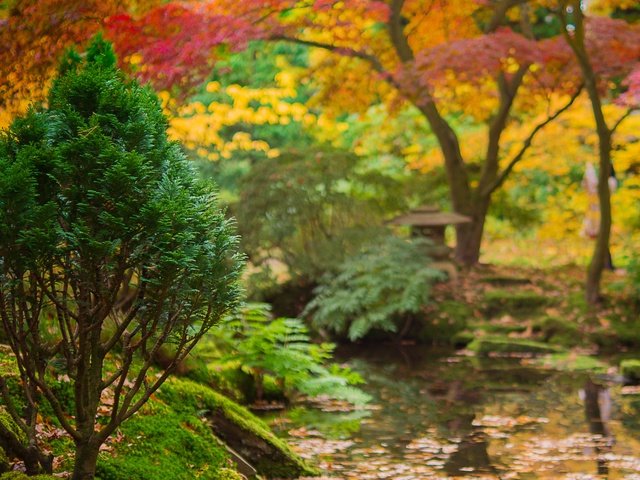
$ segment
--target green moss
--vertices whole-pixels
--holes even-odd
[[[552,317],[546,316],[533,323],[533,330],[541,335],[543,341],[568,347],[573,347],[582,343],[582,336],[578,327],[575,323],[556,317]]]
[[[499,313],[504,313],[512,315],[521,315],[530,313],[548,304],[549,302],[548,298],[531,291],[511,291],[499,289],[496,289],[485,292],[484,296],[484,310],[487,315],[495,315]]]
[[[457,333],[452,339],[452,345],[457,348],[461,348],[465,347],[474,340],[475,336],[473,332],[467,331],[463,331]]]
[[[616,318],[612,319],[611,327],[614,332],[618,342],[626,346],[633,347],[640,346],[640,319],[624,319]]]
[[[0,375],[5,376],[15,376],[17,371],[15,363],[15,358],[9,346],[0,343]]]
[[[247,437],[253,436],[263,441],[266,446],[274,451],[278,455],[263,455],[254,466],[259,474],[274,477],[295,478],[299,476],[318,474],[316,470],[308,465],[296,454],[290,448],[284,441],[276,437],[266,424],[246,409],[209,388],[188,380],[178,379],[173,379],[164,384],[157,396],[182,414],[192,414],[196,412],[207,411],[221,415],[237,428],[244,432]],[[245,439],[236,439],[241,441]]]
[[[2,447],[0,447],[0,473],[5,472],[10,469],[10,460]]]
[[[247,480],[240,473],[233,469],[229,468],[221,468],[216,472],[216,476],[211,478],[213,480]]]
[[[627,359],[620,362],[620,371],[623,376],[629,381],[635,383],[640,383],[640,359]]]
[[[491,335],[507,335],[511,333],[519,333],[523,332],[527,329],[526,325],[515,324],[511,323],[507,324],[493,323],[478,323],[474,327],[487,333]]]
[[[0,422],[5,428],[14,433],[18,440],[22,443],[26,445],[27,443],[27,437],[14,421],[4,407],[0,407]]]
[[[11,471],[13,472],[8,472],[0,475],[0,480],[59,480],[59,477],[44,474],[32,476],[28,476],[21,472],[15,471]]]
[[[527,278],[521,277],[515,277],[496,275],[488,275],[478,279],[482,282],[497,286],[503,286],[520,285],[531,284],[531,280]]]
[[[482,337],[476,339],[468,345],[469,350],[476,352],[479,355],[488,355],[492,353],[501,354],[531,353],[533,354],[552,353],[556,353],[561,350],[557,347],[538,342],[528,340],[514,339],[506,337]]]
[[[443,344],[456,344],[455,336],[467,327],[468,320],[473,316],[473,312],[470,306],[464,303],[450,300],[439,302],[436,312],[427,319],[419,334],[418,338],[422,343]]]
[[[114,444],[114,452],[101,454],[98,465],[97,474],[101,480],[144,480],[154,478],[165,478],[174,480],[200,478],[205,479],[232,478],[219,476],[220,470],[229,466],[226,450],[214,436],[206,424],[193,412],[182,411],[177,412],[170,406],[157,401],[152,401],[145,406],[143,410],[122,425],[121,432],[124,436],[124,441]]]
[[[556,370],[576,372],[607,373],[608,365],[596,358],[591,356],[581,355],[576,355],[568,353],[559,353],[545,356],[537,361],[540,365],[548,368],[552,368]]]

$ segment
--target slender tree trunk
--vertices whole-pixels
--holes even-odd
[[[611,159],[610,134],[605,125],[605,129],[598,128],[598,132],[600,144],[600,156],[598,182],[598,190],[600,213],[600,225],[591,261],[588,268],[585,288],[586,298],[589,304],[595,304],[601,300],[600,286],[602,273],[606,265],[607,256],[609,249],[610,235],[612,220],[612,216],[610,196],[610,191],[608,181],[611,169]]]
[[[95,475],[96,468],[100,445],[101,444],[91,441],[84,442],[76,442],[76,454],[73,473],[72,480],[93,480]]]
[[[456,230],[457,241],[455,251],[455,258],[461,263],[466,266],[473,266],[479,262],[481,246],[483,235],[486,217],[490,204],[490,195],[488,195],[477,198],[470,212],[463,212],[471,217],[471,222],[467,224],[459,225]]]
[[[566,28],[568,23],[564,7],[559,10],[559,16],[565,28],[564,35],[567,42],[573,51],[580,67],[591,105],[599,141],[599,162],[598,191],[600,211],[600,226],[591,261],[588,268],[585,286],[586,299],[588,303],[594,304],[601,300],[600,289],[600,283],[603,271],[605,267],[609,245],[612,217],[609,186],[608,181],[611,171],[611,138],[612,132],[607,124],[602,107],[602,102],[597,84],[598,78],[593,68],[585,44],[585,30],[584,17],[580,0],[571,0],[569,4],[573,7],[575,28],[573,35],[569,34]]]

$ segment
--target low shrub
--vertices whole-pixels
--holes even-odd
[[[429,301],[432,284],[444,278],[444,273],[432,267],[428,251],[430,245],[429,241],[416,239],[406,240],[394,237],[388,237],[381,242],[367,247],[359,254],[347,260],[339,267],[336,275],[325,276],[315,291],[316,296],[306,308],[305,314],[311,316],[316,327],[330,330],[353,341],[360,339],[375,330],[405,333],[410,323]]]

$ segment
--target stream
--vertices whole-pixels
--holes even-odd
[[[339,359],[360,373],[368,383],[361,388],[373,397],[370,409],[355,411],[323,411],[317,408],[299,406],[270,415],[267,419],[278,433],[286,438],[301,455],[318,463],[324,475],[341,479],[383,479],[406,480],[439,478],[492,479],[640,479],[640,395],[624,395],[622,386],[611,378],[572,372],[563,372],[535,366],[527,359],[480,359],[452,354],[425,354],[425,347],[400,347],[381,345],[338,351]]]

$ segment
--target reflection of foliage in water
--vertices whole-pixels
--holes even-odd
[[[373,479],[420,479],[462,475],[466,478],[539,478],[546,479],[593,478],[606,469],[613,478],[632,478],[640,473],[640,443],[638,439],[640,400],[621,397],[619,387],[611,387],[603,378],[599,388],[611,398],[611,411],[601,410],[611,436],[594,435],[585,407],[585,390],[589,376],[583,372],[558,371],[539,367],[526,360],[504,359],[478,359],[459,357],[429,357],[417,348],[399,352],[387,347],[349,353],[349,365],[367,380],[364,390],[371,394],[377,407],[350,438],[351,442],[331,451],[331,440],[325,448],[319,435],[328,436],[331,429],[319,425],[330,424],[329,413],[319,414],[321,421],[303,412],[294,412],[295,425],[319,430],[314,438],[292,438],[302,452],[321,450],[320,462],[337,475],[344,473],[344,478]]]
[[[323,436],[329,439],[343,439],[348,438],[359,432],[362,420],[371,416],[371,411],[361,409],[348,412],[325,412],[318,409],[303,407],[296,407],[287,412],[287,416],[293,426],[303,426],[308,429],[315,429]]]

